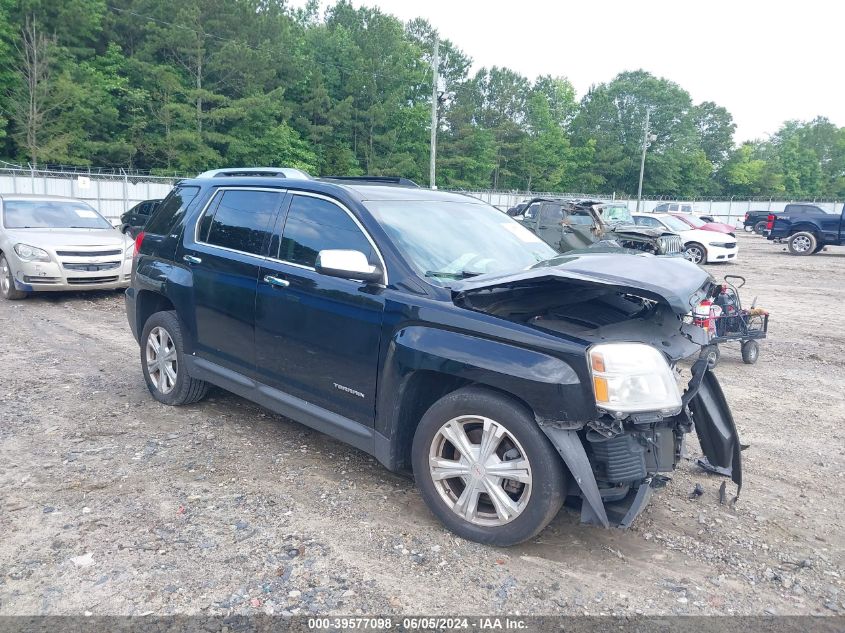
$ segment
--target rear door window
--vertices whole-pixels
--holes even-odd
[[[353,219],[338,205],[325,199],[308,196],[294,195],[287,215],[277,258],[283,261],[311,268],[315,267],[317,256],[321,250],[335,249],[354,250],[364,253],[371,264],[377,264],[378,260],[368,239]]]
[[[240,189],[230,189],[218,193],[216,202],[213,202],[200,224],[199,240],[211,245],[260,256],[263,252],[265,243],[268,238],[272,222],[275,218],[284,195],[282,191],[275,191]]]
[[[560,204],[547,203],[542,205],[542,208],[540,218],[540,224],[548,226],[559,224],[563,220],[564,214]]]
[[[177,186],[157,208],[145,227],[145,232],[157,235],[166,235],[174,228],[184,215],[187,208],[197,195],[200,187],[192,186]]]

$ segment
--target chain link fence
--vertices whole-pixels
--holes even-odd
[[[0,169],[0,193],[66,196],[86,201],[112,222],[116,221],[122,213],[143,200],[164,198],[179,177],[164,177],[143,173],[121,170],[113,171],[97,169],[86,170],[50,169],[35,169],[1,164]]]
[[[84,200],[93,206],[110,221],[116,221],[122,213],[141,201],[164,198],[181,175],[159,176],[143,172],[120,169],[57,167],[42,170],[0,162],[0,193],[54,195],[71,197]],[[800,202],[815,204],[829,213],[842,212],[842,202],[833,200],[795,200],[768,198],[764,199],[740,200],[729,198],[716,198],[705,200],[679,200],[660,197],[641,200],[641,211],[651,212],[660,204],[690,204],[695,212],[708,215],[726,223],[740,226],[746,212],[751,210],[782,211],[786,204]],[[457,192],[480,199],[504,211],[533,197],[559,197],[615,200],[626,204],[631,211],[636,210],[636,198],[624,196],[553,192],[508,192],[488,190],[462,191]]]

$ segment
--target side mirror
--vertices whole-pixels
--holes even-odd
[[[317,272],[329,276],[353,280],[359,280],[367,282],[380,282],[383,277],[383,272],[379,267],[370,265],[365,254],[359,251],[351,250],[328,249],[319,251],[315,266]]]

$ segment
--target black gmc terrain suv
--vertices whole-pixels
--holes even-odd
[[[714,374],[698,360],[682,382],[678,362],[697,357],[706,334],[682,319],[712,288],[709,274],[684,259],[607,252],[560,256],[533,233],[493,207],[466,196],[366,180],[217,176],[183,181],[166,197],[137,238],[132,283],[126,294],[127,319],[139,344],[142,370],[151,394],[162,403],[177,405],[199,401],[212,383],[371,453],[390,470],[412,472],[424,501],[446,526],[465,538],[498,545],[515,544],[537,535],[557,513],[567,496],[580,497],[583,521],[604,526],[629,526],[679,461],[683,436],[695,427],[705,456],[741,485],[739,442],[732,416]]]

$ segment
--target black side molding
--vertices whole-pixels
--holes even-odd
[[[187,355],[186,362],[191,376],[208,382],[246,398],[276,413],[289,418],[351,445],[370,454],[374,454],[374,429],[357,422],[247,377],[239,373],[202,358]]]

